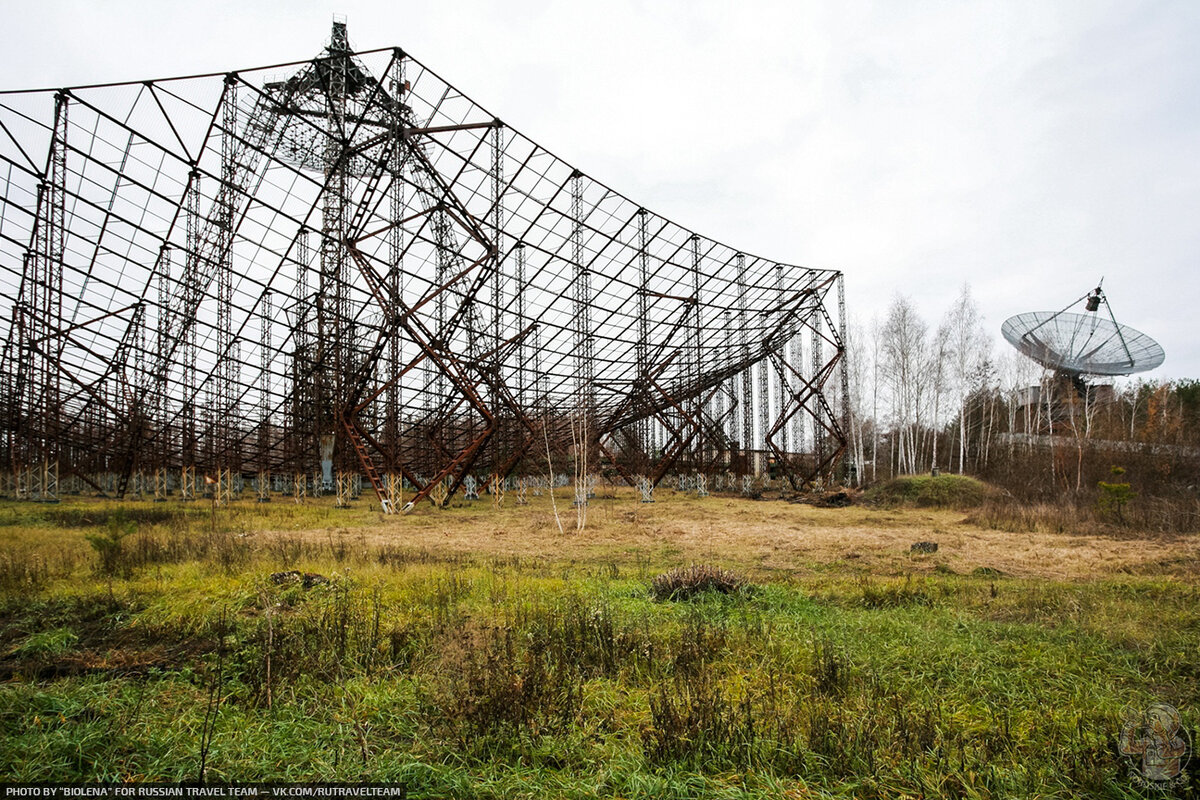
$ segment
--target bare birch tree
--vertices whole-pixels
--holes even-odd
[[[978,305],[972,297],[969,284],[964,283],[954,304],[947,313],[939,330],[939,339],[945,338],[947,348],[952,365],[952,382],[959,408],[958,441],[958,473],[963,474],[970,443],[970,432],[968,424],[968,403],[980,365],[987,359],[990,349],[990,341],[983,329],[983,320]]]
[[[897,462],[900,471],[917,472],[919,434],[922,418],[922,409],[929,381],[927,371],[929,358],[928,327],[918,314],[911,300],[903,295],[897,295],[891,305],[881,335],[882,366],[888,385],[896,418]]]
[[[861,483],[865,478],[865,431],[868,419],[865,394],[872,364],[868,350],[868,344],[862,325],[853,319],[847,329],[846,355],[849,372],[849,404],[851,413],[850,426],[850,459],[854,467],[856,483]]]

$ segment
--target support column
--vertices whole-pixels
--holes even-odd
[[[840,272],[836,279],[838,306],[838,345],[840,356],[840,387],[841,391],[840,414],[840,421],[841,431],[844,437],[850,437],[851,427],[850,411],[849,362],[847,348],[847,322],[845,308],[844,277]],[[858,476],[853,476],[856,483]]]
[[[824,366],[822,326],[822,315],[815,311],[810,317],[812,372],[814,381],[822,374]],[[824,462],[826,453],[825,448],[825,434],[824,427],[820,424],[813,424],[814,436],[813,446],[814,458],[814,463],[819,465]]]
[[[270,371],[274,358],[272,343],[273,305],[271,289],[267,288],[263,293],[261,315],[259,319],[260,333],[259,437],[258,450],[257,500],[261,503],[270,502],[271,462],[271,427],[270,423],[271,395]]]
[[[575,306],[574,321],[576,392],[576,402],[573,439],[576,447],[574,504],[581,509],[586,508],[588,501],[588,486],[591,464],[591,441],[595,401],[594,372],[594,341],[591,323],[591,309],[592,299],[589,268],[584,262],[583,246],[582,173],[575,171],[571,177],[571,214],[573,226],[571,236],[572,258],[574,269],[573,285]]]
[[[351,357],[348,261],[344,241],[346,232],[347,178],[342,157],[346,136],[347,84],[350,52],[345,22],[334,22],[325,66],[327,106],[324,157],[325,188],[322,197],[322,233],[320,255],[320,283],[317,296],[317,330],[316,434],[320,441],[323,490],[332,492],[335,467],[343,467],[337,449],[339,418],[346,400],[348,374],[352,369]]]
[[[783,371],[776,371],[778,406],[779,414],[783,414],[787,403],[789,376]],[[784,271],[782,264],[777,264],[775,277],[777,297],[777,302],[782,309],[785,300]],[[789,428],[786,424],[780,429],[776,438],[778,447],[786,453],[791,453],[789,438]],[[782,342],[780,354],[784,362],[791,363],[791,339]]]
[[[23,426],[28,430],[25,448],[27,463],[34,467],[34,479],[27,488],[30,499],[58,503],[58,473],[62,447],[61,369],[63,351],[62,322],[63,262],[66,241],[65,214],[69,96],[62,92],[55,96],[54,120],[44,180],[38,187],[37,212],[33,252],[26,263],[31,269],[25,274],[29,284],[27,312],[24,316],[26,342],[25,355],[29,360],[28,404]]]
[[[290,444],[293,468],[293,492],[297,503],[307,496],[308,471],[315,453],[312,422],[316,411],[313,386],[314,370],[310,326],[313,315],[309,276],[309,270],[312,258],[308,230],[302,227],[296,235],[294,263],[296,268],[296,284],[292,322],[292,379]]]
[[[791,442],[792,452],[802,454],[806,449],[805,421],[804,414],[795,414],[791,420]],[[804,339],[801,331],[791,340],[789,357],[786,362],[800,372],[804,371]],[[788,369],[789,394],[795,395],[800,389],[801,379]]]
[[[169,491],[167,475],[167,470],[173,462],[175,442],[170,422],[169,381],[170,357],[173,348],[171,308],[172,292],[172,248],[165,242],[160,251],[156,266],[157,296],[157,311],[155,343],[157,372],[154,376],[154,423],[158,431],[158,444],[153,482],[155,502],[165,502]]]
[[[199,448],[197,399],[199,388],[197,369],[198,332],[195,322],[184,327],[183,339],[180,345],[180,388],[182,399],[180,441],[181,455],[180,500],[195,500],[195,471]],[[198,308],[202,293],[199,274],[202,221],[200,214],[201,176],[197,170],[189,174],[189,183],[185,191],[184,210],[186,221],[186,248],[182,281],[186,307]]]
[[[649,378],[649,304],[648,299],[649,283],[648,224],[648,210],[640,207],[637,212],[638,232],[638,329],[635,352],[637,374],[632,390],[642,395],[640,399],[649,404],[650,399]],[[656,448],[655,428],[652,417],[643,416],[635,424],[639,461],[638,472],[645,472],[653,459]]]
[[[748,364],[750,356],[750,348],[748,336],[749,317],[747,292],[748,293],[745,255],[739,252],[736,257],[736,275],[738,295],[737,306],[739,347],[741,359],[748,365],[741,374],[741,440],[740,447],[743,457],[745,474],[751,474],[755,472],[753,460],[754,440],[754,408],[752,370]]]
[[[735,468],[740,438],[738,433],[737,414],[739,410],[738,391],[738,376],[730,376],[726,382],[724,399],[720,415],[722,429],[727,445],[725,457],[727,468],[732,472]],[[723,310],[724,332],[723,351],[731,358],[734,351],[734,316],[732,310],[727,308]]]
[[[492,270],[492,327],[490,348],[494,353],[495,380],[499,386],[505,383],[505,365],[501,357],[502,345],[506,338],[504,325],[505,287],[507,280],[504,274],[504,182],[503,177],[504,125],[495,119],[491,134],[492,163],[491,168],[491,186]],[[493,478],[502,481],[505,476],[500,473],[512,450],[518,444],[511,438],[519,434],[513,422],[505,412],[503,400],[498,390],[493,389],[490,400],[492,415],[499,427],[492,437],[490,470]]]
[[[384,416],[383,441],[386,452],[386,475],[393,477],[399,473],[401,422],[400,418],[403,399],[403,386],[400,378],[402,351],[401,328],[398,323],[405,286],[402,261],[405,247],[403,222],[405,198],[403,175],[404,171],[404,157],[403,120],[400,115],[399,100],[390,118],[392,126],[389,159],[390,182],[388,191],[390,228],[388,236],[389,259],[387,277],[386,313],[389,326],[386,356],[386,379],[390,381],[384,396]],[[398,95],[405,90],[404,58],[398,53],[394,56],[392,82]],[[393,495],[393,507],[400,507],[395,501],[400,495]]]
[[[240,199],[235,189],[237,168],[235,150],[238,123],[237,76],[232,74],[225,78],[226,88],[223,103],[221,147],[222,171],[222,185],[216,210],[217,250],[220,261],[217,268],[217,360],[213,373],[210,406],[211,423],[209,429],[212,438],[218,482],[216,488],[218,505],[232,500],[232,471],[235,466],[240,470],[237,437],[236,385],[238,381],[238,355],[232,317],[232,287],[233,269],[232,256],[236,209]]]
[[[771,427],[770,410],[770,399],[768,373],[768,362],[764,360],[756,364],[754,368],[758,379],[757,418],[758,425],[757,448],[754,460],[754,474],[761,476],[765,480],[769,480],[768,468],[766,451],[767,447],[766,438]]]
[[[702,344],[701,260],[700,237],[694,234],[690,237],[691,253],[691,281],[692,285],[691,308],[689,375],[689,389],[694,398],[690,410],[699,427],[692,441],[690,459],[692,467],[698,471],[703,470],[707,454],[706,426],[704,422],[705,410],[705,394],[701,392],[702,368],[701,362]]]

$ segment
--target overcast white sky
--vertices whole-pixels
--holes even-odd
[[[863,322],[883,314],[896,292],[911,296],[932,326],[969,281],[995,337],[1004,318],[1028,310],[1057,310],[1086,292],[1101,276],[1118,319],[1160,340],[1167,363],[1147,377],[1200,377],[1200,2],[974,2],[852,1],[520,2],[377,0],[210,0],[198,3],[121,0],[0,0],[5,19],[0,75],[5,88],[60,86],[228,70],[309,58],[321,51],[333,13],[347,15],[351,40],[358,49],[400,45],[495,115],[587,173],[666,217],[734,247],[772,259],[845,271],[849,310]]]

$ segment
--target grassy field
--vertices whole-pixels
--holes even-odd
[[[934,507],[817,508],[806,504],[660,492],[656,504],[642,505],[630,492],[608,489],[591,504],[587,529],[577,533],[565,492],[557,498],[567,533],[560,533],[548,497],[495,510],[487,500],[383,518],[365,498],[352,508],[243,501],[214,513],[207,503],[116,503],[75,499],[55,505],[0,503],[0,781],[139,780],[197,781],[334,780],[400,782],[413,797],[1138,797],[1116,745],[1122,709],[1162,700],[1178,707],[1194,731],[1200,699],[1200,538],[1141,535],[1134,531],[996,530],[966,512]],[[650,593],[651,580],[664,570],[694,562],[732,569],[750,582],[740,592],[664,601]],[[936,554],[911,555],[911,543],[937,541]],[[275,580],[272,574],[293,570],[323,577]]]

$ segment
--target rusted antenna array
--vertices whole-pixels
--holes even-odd
[[[155,497],[194,497],[206,483],[224,501],[255,485],[259,499],[335,492],[340,503],[369,489],[389,512],[402,482],[411,501],[458,491],[464,482],[544,474],[546,443],[565,460],[585,452],[592,471],[613,470],[631,483],[656,484],[669,474],[776,476],[797,488],[831,476],[844,448],[844,422],[825,392],[843,358],[841,273],[779,264],[721,244],[648,211],[514,131],[399,48],[351,52],[344,22],[319,57],[280,68],[67,89],[0,93],[0,312],[3,491],[47,501],[70,489],[121,496],[153,486]]]

